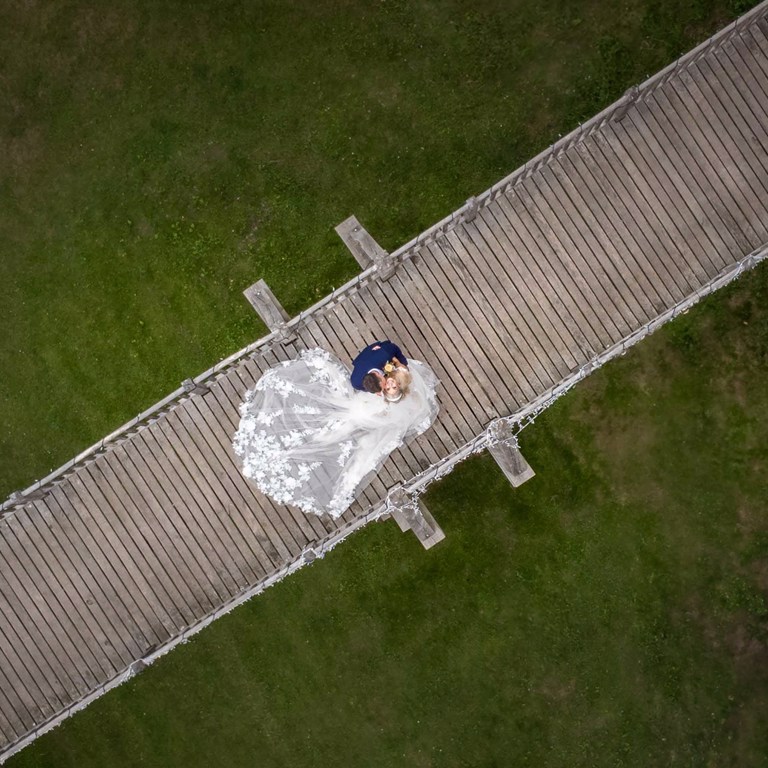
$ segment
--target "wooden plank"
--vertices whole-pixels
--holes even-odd
[[[617,303],[616,292],[600,263],[589,258],[587,252],[582,252],[572,240],[557,217],[553,216],[545,200],[541,199],[534,188],[530,193],[525,183],[519,183],[506,193],[508,198],[517,200],[526,214],[535,224],[539,232],[540,242],[547,243],[547,250],[553,253],[567,271],[573,281],[589,294],[593,295],[593,304],[604,312],[603,317],[615,327],[615,341],[628,335],[632,328],[625,317],[625,312],[630,315],[627,309],[620,310],[621,302]]]
[[[500,361],[499,356],[488,339],[488,326],[482,327],[483,315],[481,308],[476,304],[471,292],[464,285],[449,278],[438,264],[442,251],[435,245],[423,248],[424,256],[417,268],[424,282],[424,298],[429,297],[432,305],[438,307],[447,320],[442,320],[449,332],[451,327],[465,338],[470,355],[467,361],[476,378],[487,381],[486,391],[494,414],[510,409],[515,409],[526,400],[514,379],[511,384],[507,381],[512,378]],[[477,215],[474,220],[476,225],[479,221]]]
[[[141,433],[147,442],[153,440],[152,450],[169,479],[175,484],[180,484],[181,495],[187,499],[187,510],[196,510],[195,516],[201,531],[205,531],[212,546],[212,552],[217,562],[216,568],[232,595],[238,594],[250,584],[251,576],[240,552],[234,545],[229,530],[221,524],[220,503],[211,490],[197,475],[197,469],[189,456],[186,444],[178,439],[168,425],[166,415]]]
[[[225,434],[223,425],[217,423],[208,410],[209,419],[204,418],[201,409],[207,407],[203,398],[194,398],[180,414],[180,421],[197,445],[202,457],[206,457],[211,469],[231,501],[234,511],[233,520],[237,532],[249,546],[250,556],[256,558],[266,573],[272,571],[281,560],[274,547],[260,525],[256,523],[253,513],[253,497],[247,494],[247,482],[235,464],[231,449],[228,454],[221,450],[219,440],[232,437]]]
[[[720,78],[730,93],[738,92],[745,108],[741,113],[750,129],[765,133],[765,125],[768,118],[768,86],[764,72],[756,61],[743,39],[737,37],[726,43],[712,60],[719,65],[721,72],[727,76],[727,82]],[[766,149],[763,145],[762,149],[764,154]],[[747,147],[751,142],[747,140]],[[728,88],[728,82],[732,87]]]
[[[632,186],[625,173],[617,173],[600,156],[593,153],[598,148],[593,141],[587,140],[575,151],[564,153],[551,169],[561,186],[579,206],[589,228],[599,245],[613,262],[625,265],[646,317],[654,317],[678,301],[699,283],[692,275],[688,265],[679,253],[674,237],[669,234],[657,215],[658,199],[654,194],[647,199]],[[605,181],[599,184],[590,168],[589,159],[599,166]]]
[[[622,123],[610,125],[595,141],[593,151],[611,168],[614,175],[621,174],[628,191],[643,195],[648,203],[655,198],[658,202],[654,209],[662,224],[672,235],[673,242],[684,254],[690,266],[699,277],[699,281],[705,281],[715,276],[722,264],[720,257],[716,255],[716,247],[699,224],[688,207],[670,187],[669,179],[664,171],[657,177],[656,168],[649,165],[645,153],[637,152],[630,154],[623,144],[628,143]]]
[[[768,212],[759,202],[759,193],[755,194],[756,176],[752,171],[748,171],[743,156],[732,158],[730,150],[734,147],[725,125],[719,124],[715,130],[711,129],[707,120],[687,93],[684,100],[675,89],[671,88],[660,103],[671,119],[678,120],[672,114],[679,112],[683,120],[688,124],[683,128],[696,144],[703,159],[703,165],[712,185],[720,185],[731,200],[731,209],[734,213],[740,227],[749,241],[759,244],[765,240],[766,230],[759,226],[760,219]],[[755,226],[763,230],[758,234]],[[690,114],[688,108],[694,110]]]
[[[650,158],[649,164],[667,182],[670,196],[674,197],[686,206],[695,220],[713,244],[720,243],[712,252],[725,263],[729,254],[741,251],[738,243],[723,221],[712,219],[710,202],[705,200],[703,194],[694,192],[695,182],[690,173],[685,170],[678,154],[671,143],[662,132],[656,131],[661,135],[656,135],[639,117],[637,125],[628,119],[621,126],[625,131],[624,137],[628,140],[627,151],[645,155]]]
[[[112,527],[107,517],[114,519],[115,512],[107,507],[103,497],[97,500],[92,497],[93,489],[89,487],[84,471],[80,470],[69,477],[66,497],[92,538],[100,547],[120,581],[123,590],[121,597],[129,596],[133,605],[132,614],[137,620],[149,642],[149,646],[154,648],[173,636],[173,625],[164,616],[147,575],[137,566],[117,532]],[[98,508],[101,502],[103,509]]]
[[[12,689],[24,702],[35,722],[41,722],[69,703],[69,697],[48,660],[50,653],[44,642],[39,640],[39,630],[30,626],[30,620],[19,597],[13,591],[13,586],[8,583],[2,574],[0,581],[0,637],[0,653],[9,663],[2,665],[5,670],[16,675]]]
[[[498,329],[503,335],[503,341],[507,348],[516,350],[515,358],[527,364],[526,379],[535,392],[539,393],[562,378],[564,363],[561,358],[558,368],[557,356],[552,354],[535,323],[535,319],[516,285],[500,267],[498,260],[486,261],[475,243],[466,232],[452,231],[446,234],[445,241],[455,256],[449,259],[455,267],[460,264],[474,275],[476,284],[492,303],[501,318],[508,318]]]
[[[763,82],[768,78],[768,31],[758,23],[751,25],[743,31],[742,40],[747,47],[752,58],[752,62],[757,80]]]
[[[732,80],[738,77],[742,80],[751,118],[747,121],[746,130],[739,131],[743,140],[735,142],[736,147],[752,160],[743,170],[760,170],[756,175],[764,191],[768,193],[768,186],[765,181],[765,174],[768,164],[768,147],[765,142],[768,119],[768,61],[762,60],[763,68],[756,60],[753,52],[745,39],[739,38],[724,49],[730,65],[727,69]]]
[[[31,581],[38,586],[43,593],[47,593],[46,599],[58,621],[81,657],[82,675],[89,688],[93,688],[104,675],[111,676],[116,670],[103,650],[102,644],[108,642],[105,636],[94,623],[92,617],[84,610],[79,600],[76,602],[49,560],[45,557],[47,550],[34,531],[27,531],[20,519],[27,516],[24,509],[20,514],[9,515],[6,521],[7,529],[14,540],[8,539],[9,546],[19,555],[19,559],[26,564]]]
[[[136,521],[129,516],[121,500],[112,492],[96,482],[96,477],[102,473],[94,473],[92,466],[86,466],[77,474],[83,486],[75,486],[78,495],[87,508],[94,510],[91,517],[102,529],[113,550],[126,566],[126,572],[141,591],[147,610],[146,615],[154,630],[158,622],[162,627],[155,630],[160,641],[174,636],[186,625],[178,611],[174,608],[165,587],[168,576],[161,571],[156,572],[136,543],[140,534],[136,527]]]
[[[532,349],[534,355],[546,368],[549,377],[559,381],[571,368],[570,358],[565,359],[561,345],[555,337],[549,335],[546,319],[529,287],[521,280],[507,275],[510,266],[507,262],[507,255],[496,241],[488,242],[481,235],[478,228],[483,226],[483,220],[479,215],[472,224],[449,234],[447,238],[458,254],[463,248],[463,254],[478,271],[489,274],[489,280],[496,289],[494,293],[502,306],[508,307],[508,314],[513,320],[512,328],[522,335],[525,343]]]
[[[585,356],[593,357],[597,350],[611,345],[616,329],[598,302],[593,300],[589,288],[583,280],[574,280],[570,270],[578,275],[574,267],[564,264],[553,250],[542,244],[542,235],[532,217],[524,210],[520,201],[514,193],[498,196],[493,209],[494,215],[502,229],[508,229],[524,246],[524,259],[548,281],[550,291],[555,294],[578,326],[584,336]]]
[[[457,238],[455,246],[448,237],[438,239],[430,248],[438,255],[435,262],[448,280],[454,280],[461,286],[474,307],[485,305],[482,314],[485,321],[486,339],[493,348],[507,376],[512,377],[514,389],[525,403],[545,387],[532,365],[523,353],[515,337],[518,327],[508,306],[509,302],[503,301],[490,286],[488,274],[489,270],[477,269]],[[508,292],[493,280],[502,297],[506,297]]]
[[[9,607],[13,609],[15,616],[13,622],[18,630],[22,627],[33,644],[45,657],[46,664],[53,674],[47,678],[63,702],[74,700],[87,693],[95,681],[86,661],[81,655],[70,634],[72,630],[71,620],[63,619],[45,584],[32,569],[20,549],[13,548],[7,537],[3,535],[0,539],[0,556],[4,565],[0,586]],[[5,583],[11,592],[5,591]]]
[[[107,637],[111,663],[116,671],[128,665],[135,656],[138,647],[118,612],[112,608],[108,594],[102,587],[107,582],[99,582],[93,576],[91,569],[97,570],[88,556],[88,566],[82,557],[81,550],[73,546],[68,535],[47,505],[48,499],[25,506],[25,513],[31,528],[30,533],[46,544],[53,558],[60,579],[67,578],[80,605],[85,606],[93,618],[89,625],[96,624]]]
[[[270,331],[275,331],[284,325],[291,317],[285,310],[265,281],[261,279],[243,291],[244,295]]]
[[[535,198],[540,207],[546,206],[548,216],[558,221],[573,243],[586,257],[599,268],[608,284],[608,288],[622,316],[626,318],[629,327],[636,328],[649,317],[647,308],[644,304],[645,296],[622,262],[612,263],[587,227],[580,210],[552,182],[552,174],[543,168],[540,173],[531,177],[530,181],[537,191]],[[575,146],[575,152],[582,153],[584,145],[583,142]],[[586,159],[586,155],[580,154],[581,159]]]
[[[539,308],[535,311],[539,323],[557,349],[558,353],[571,371],[584,362],[585,355],[583,351],[589,347],[586,337],[545,276],[539,269],[534,258],[519,258],[525,243],[518,239],[503,214],[500,203],[496,202],[487,207],[476,216],[475,225],[478,232],[487,243],[493,243],[490,249],[499,256],[498,260],[504,273],[510,276],[514,282],[531,293],[531,302]],[[501,226],[499,215],[506,226]]]
[[[155,482],[159,484],[172,501],[180,510],[194,540],[200,544],[204,554],[203,563],[209,580],[218,594],[220,603],[226,602],[240,590],[235,574],[239,571],[230,572],[224,553],[226,549],[205,510],[205,505],[201,505],[192,489],[192,484],[186,472],[181,468],[164,435],[153,425],[140,431],[132,442],[149,466]]]
[[[496,417],[501,398],[488,383],[482,369],[482,364],[474,356],[475,341],[468,333],[466,327],[447,306],[441,304],[427,287],[422,270],[410,259],[400,267],[399,274],[404,293],[415,311],[420,311],[422,319],[429,325],[430,329],[441,342],[444,351],[447,370],[454,383],[464,387],[466,391],[461,393],[468,405],[476,414],[481,424]],[[462,374],[460,380],[453,374],[456,369]],[[401,296],[405,303],[405,295]]]
[[[14,714],[23,723],[23,730],[30,730],[38,723],[45,721],[56,711],[43,691],[49,692],[49,685],[43,681],[40,672],[31,664],[32,673],[28,667],[29,660],[18,655],[26,651],[11,627],[0,625],[0,677],[3,693],[11,705],[11,709],[5,710],[10,719]]]
[[[165,513],[151,493],[141,495],[132,477],[128,477],[118,457],[126,454],[120,448],[109,452],[97,466],[102,478],[101,482],[119,499],[136,525],[140,535],[140,550],[151,554],[158,576],[165,579],[165,587],[175,607],[176,622],[180,629],[184,629],[195,621],[210,605],[190,567],[189,562],[195,562],[185,547],[178,532],[170,523]]]
[[[574,316],[574,306],[567,306],[568,296],[566,291],[562,297],[553,287],[552,277],[541,270],[535,253],[536,249],[532,249],[526,231],[521,237],[505,214],[506,199],[501,195],[494,203],[486,207],[480,220],[499,245],[506,257],[501,263],[504,273],[509,276],[515,275],[524,284],[535,286],[538,304],[558,330],[558,334],[566,345],[572,358],[570,366],[577,366],[582,363],[592,345],[582,328],[583,316],[580,323]],[[584,323],[587,333],[592,332],[589,323]]]
[[[180,423],[181,409],[175,409],[160,425],[160,431],[165,439],[165,454],[174,461],[177,470],[188,482],[208,521],[218,533],[218,557],[229,564],[229,570],[241,590],[261,579],[267,571],[257,560],[236,524],[240,516],[236,506],[222,485],[221,480],[211,468],[207,452]]]
[[[656,95],[656,103],[660,114],[664,115],[668,125],[673,127],[677,134],[699,161],[699,168],[711,189],[717,188],[731,213],[734,224],[738,227],[748,242],[753,243],[755,248],[763,240],[757,236],[750,222],[755,215],[750,206],[745,200],[737,182],[732,175],[736,172],[726,153],[719,154],[713,159],[714,153],[710,137],[703,136],[698,126],[692,123],[688,124],[682,118],[685,113],[674,89],[670,88],[668,94],[661,90]],[[699,115],[697,122],[707,125]]]
[[[376,242],[360,223],[354,214],[336,226],[335,230],[363,270],[367,269],[375,263],[384,261],[389,254]]]
[[[54,488],[44,500],[57,517],[57,521],[83,559],[93,566],[93,574],[102,586],[109,605],[116,610],[132,642],[134,659],[144,655],[148,649],[156,646],[159,640],[140,610],[134,593],[139,589],[127,579],[118,560],[110,550],[97,526],[93,525],[88,514],[80,515],[78,509],[82,509],[82,505],[71,487],[70,480],[65,480],[62,484]],[[58,506],[58,512],[52,504]]]
[[[257,492],[253,485],[243,478],[244,486],[251,499],[250,508],[268,537],[276,555],[276,562],[283,564],[294,559],[301,552],[302,544],[298,543],[278,512],[271,500]],[[237,402],[241,402],[241,396],[234,388],[231,375],[223,379],[219,379],[211,389],[212,397],[206,397],[206,404],[212,415],[216,417],[219,423],[227,424],[226,438],[222,438],[222,446],[239,472],[240,468],[234,456],[231,437],[237,428],[239,421],[237,410],[228,397],[225,388],[232,393]],[[240,378],[236,377],[239,386],[245,391],[245,387]]]
[[[655,317],[668,303],[678,301],[689,287],[681,270],[669,250],[672,241],[662,242],[664,233],[655,223],[652,209],[646,205],[642,197],[627,195],[619,180],[611,176],[604,165],[590,153],[593,142],[587,139],[549,165],[544,173],[558,198],[568,200],[582,223],[582,236],[596,254],[602,254],[609,264],[613,264],[617,275],[616,284],[623,284],[633,298],[632,308],[639,320]],[[624,226],[624,239],[619,243],[611,239],[606,228],[604,212],[597,220],[592,214],[592,206],[601,211],[601,203],[610,203],[611,207],[621,210],[621,221]],[[609,188],[600,185],[591,187],[580,183],[581,175],[577,172],[572,180],[569,176],[568,170],[579,170],[585,174],[593,174],[598,166]],[[630,239],[635,244],[626,248],[626,239]]]
[[[694,67],[682,74],[680,80],[700,111],[707,108],[712,112],[719,131],[723,131],[723,140],[728,139],[738,155],[749,152],[750,164],[744,169],[764,178],[768,169],[768,147],[766,147],[766,127],[758,120],[744,118],[738,108],[713,72],[711,67]]]
[[[62,663],[56,652],[62,653],[45,622],[37,623],[38,611],[33,594],[29,596],[27,590],[20,586],[10,568],[4,567],[0,577],[0,614],[3,618],[1,630],[5,637],[6,642],[0,650],[8,657],[11,645],[24,666],[25,670],[43,696],[35,699],[41,706],[41,710],[55,712],[70,701],[76,690],[71,682],[62,673]],[[33,687],[27,684],[27,689],[32,691]]]
[[[677,185],[681,194],[694,197],[705,212],[705,217],[715,225],[723,227],[737,245],[737,252],[743,253],[748,247],[748,241],[721,199],[718,191],[712,189],[689,149],[677,134],[674,127],[670,125],[658,107],[651,108],[645,104],[643,109],[633,111],[628,117],[627,123],[631,122],[646,141],[652,152],[669,160],[668,172],[672,167],[681,183]],[[720,224],[715,223],[719,218]]]
[[[23,736],[27,732],[28,728],[24,726],[16,712],[17,705],[12,701],[5,677],[0,673],[0,750],[16,741]]]
[[[134,439],[123,443],[112,453],[126,472],[125,479],[130,479],[158,522],[165,528],[178,544],[183,546],[188,556],[183,559],[197,586],[195,591],[204,613],[227,600],[229,594],[211,560],[210,544],[197,525],[193,515],[187,508],[186,502],[182,499],[142,440]]]
[[[176,443],[180,442],[187,448],[186,452],[192,462],[191,468],[199,479],[199,484],[209,490],[213,509],[221,510],[217,515],[223,528],[226,528],[242,562],[241,569],[251,584],[263,578],[274,569],[274,565],[242,517],[243,500],[200,429],[200,425],[192,419],[186,406],[175,409],[167,421],[167,426],[176,437]]]

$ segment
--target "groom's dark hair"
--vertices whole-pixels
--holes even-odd
[[[382,386],[377,376],[373,373],[367,373],[362,380],[362,386],[365,391],[376,395],[382,391]]]

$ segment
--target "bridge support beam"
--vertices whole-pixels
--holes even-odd
[[[381,247],[360,223],[353,214],[334,228],[363,270],[368,269],[371,265],[375,265],[381,279],[386,281],[394,275],[396,268],[388,252]]]
[[[290,320],[290,316],[283,307],[265,281],[261,279],[243,291],[246,298],[267,326],[271,332],[277,332],[281,342],[286,343],[296,338],[286,327],[286,323]]]
[[[492,422],[488,429],[490,443],[488,447],[489,452],[501,469],[513,487],[518,487],[536,475],[520,451],[517,438],[509,424],[503,421]]]
[[[414,495],[406,492],[402,487],[398,487],[388,495],[388,504],[390,513],[402,531],[412,530],[426,550],[430,548],[444,539],[445,535],[421,499]]]

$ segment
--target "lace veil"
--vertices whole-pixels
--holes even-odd
[[[382,397],[354,390],[349,380],[349,371],[332,354],[320,349],[311,349],[301,353],[298,359],[285,362],[267,371],[247,394],[240,408],[241,420],[233,442],[234,451],[241,460],[243,473],[277,503],[294,505],[306,512],[338,517],[348,508],[391,452],[430,427],[438,411],[436,396],[437,378],[428,366],[416,360],[408,361],[412,380],[408,394],[396,403],[387,403]]]

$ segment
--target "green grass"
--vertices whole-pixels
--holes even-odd
[[[427,553],[391,524],[371,525],[333,553],[230,615],[13,758],[8,766],[420,766],[761,766],[768,752],[767,609],[768,275],[763,267],[588,379],[524,434],[523,447],[538,477],[514,493],[487,456],[470,460],[430,492],[427,502],[449,537]],[[263,331],[239,292],[263,275],[289,310],[297,312],[355,273],[356,265],[331,228],[353,212],[385,247],[394,248],[480,191],[747,8],[724,0],[414,3],[385,0],[377,3],[5,3],[0,6],[1,113],[0,278],[7,292],[1,306],[0,494],[26,485]]]

